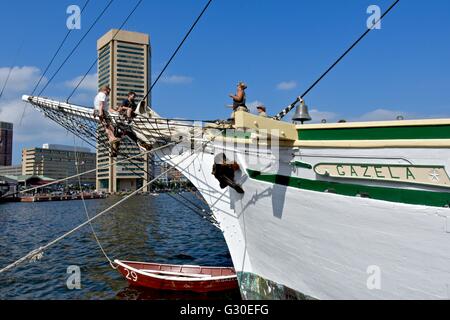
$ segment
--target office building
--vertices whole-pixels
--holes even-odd
[[[12,123],[0,122],[0,166],[11,166],[12,162],[12,156],[13,136],[13,125]]]
[[[137,92],[136,100],[140,101],[146,95],[150,78],[150,47],[149,36],[141,33],[126,31],[111,30],[97,41],[98,61],[98,88],[108,85],[112,88],[109,103],[113,106],[118,106],[126,98],[129,91]],[[97,173],[97,190],[111,192],[131,191],[141,187],[149,180],[149,166],[148,155],[115,166],[111,166],[115,159],[110,157],[108,147],[98,141],[97,166],[107,164],[111,165],[108,169],[99,169]],[[132,156],[141,153],[140,149],[131,141],[123,138],[117,160],[124,159],[119,155]],[[144,191],[149,190],[145,187]]]
[[[91,152],[88,148],[84,148],[59,145],[44,144],[42,148],[28,148],[22,150],[22,175],[27,176],[45,176],[57,180],[72,176],[78,173],[85,172],[96,168],[96,154]],[[96,174],[94,170],[93,172],[80,177],[83,184],[95,185]],[[78,183],[78,178],[66,182],[69,183]],[[78,172],[77,169],[77,162],[78,164]]]
[[[22,165],[16,165],[12,166],[0,166],[0,176],[18,176],[22,175]]]

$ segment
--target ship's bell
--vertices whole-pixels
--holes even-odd
[[[292,119],[294,122],[298,122],[299,120],[302,124],[306,121],[308,121],[312,120],[311,116],[310,116],[308,111],[308,107],[303,101],[301,104],[296,107],[296,110],[294,115]]]

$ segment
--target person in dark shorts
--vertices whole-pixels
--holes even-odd
[[[137,105],[135,101],[136,95],[136,93],[132,91],[128,93],[127,99],[123,100],[118,110],[120,114],[121,113],[126,115],[128,122],[132,120],[135,115],[135,110],[136,112]]]
[[[243,111],[248,112],[248,109],[246,105],[246,95],[245,90],[247,89],[247,85],[243,82],[239,82],[237,85],[237,90],[236,94],[230,94],[229,97],[232,98],[233,103],[232,106],[233,111],[230,117],[230,120],[234,120],[234,116],[236,111]]]

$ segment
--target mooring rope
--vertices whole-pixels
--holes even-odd
[[[115,269],[117,268],[109,257],[102,245],[92,224],[92,222],[89,222],[89,225],[93,235],[100,249],[112,268]],[[87,218],[87,222],[90,218],[86,203],[84,196],[84,192],[82,188],[81,179],[80,175],[78,175],[78,183],[81,194],[81,198],[83,203],[84,210]],[[74,140],[75,152],[75,162],[77,174],[79,174],[79,159],[76,144],[76,137],[77,136],[73,135]]]
[[[153,183],[172,169],[171,167],[164,171],[159,175],[119,201],[109,207],[71,230],[65,233],[59,237],[51,241],[45,245],[31,251],[27,254],[14,262],[5,267],[0,270],[0,274],[10,270],[15,267],[28,260],[38,260],[42,257],[45,250],[59,242],[82,228],[110,211],[129,199],[137,194],[143,190],[149,185]],[[189,156],[179,162],[178,165],[190,158]],[[195,153],[205,146],[203,146],[194,151],[191,154]],[[196,160],[200,153],[198,153],[196,157],[192,161],[192,162]]]

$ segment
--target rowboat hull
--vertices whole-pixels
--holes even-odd
[[[121,273],[131,286],[141,287],[159,290],[172,291],[183,291],[199,293],[204,293],[228,291],[238,288],[237,276],[232,268],[208,267],[160,264],[124,261],[116,260],[117,270]]]

